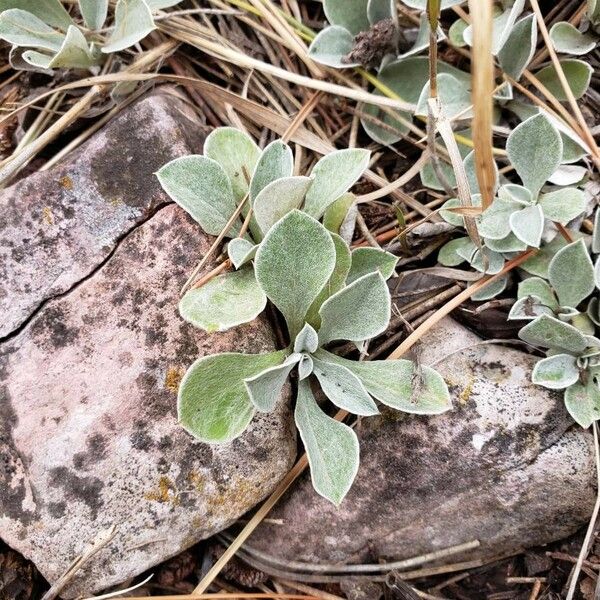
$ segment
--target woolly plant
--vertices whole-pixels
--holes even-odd
[[[179,422],[195,437],[207,443],[228,443],[243,433],[257,412],[272,412],[285,391],[288,378],[294,374],[297,385],[295,421],[307,452],[315,491],[338,505],[351,487],[359,465],[358,437],[350,427],[331,418],[312,394],[317,385],[332,404],[355,415],[367,416],[379,413],[376,401],[401,411],[418,414],[439,414],[451,408],[446,384],[436,370],[404,360],[358,362],[335,355],[328,346],[346,340],[358,346],[386,330],[390,319],[391,300],[386,281],[393,273],[397,258],[376,248],[351,249],[341,236],[331,231],[318,221],[362,174],[369,157],[364,151],[339,151],[324,157],[314,168],[310,178],[291,176],[293,162],[287,145],[276,140],[261,152],[248,136],[232,128],[220,128],[206,140],[205,156],[185,157],[169,163],[157,173],[162,185],[175,201],[195,219],[207,233],[215,234],[226,228],[240,203],[249,196],[256,219],[250,235],[243,234],[241,221],[231,225],[229,254],[239,270],[216,278],[183,298],[179,308],[184,318],[208,331],[223,330],[257,317],[269,299],[285,319],[290,344],[285,349],[258,355],[230,353],[201,357],[189,369],[181,382],[178,395]]]
[[[153,16],[154,12],[177,4],[182,0],[118,0],[114,12],[114,22],[105,36],[102,30],[108,15],[109,0],[77,0],[83,22],[76,22],[58,0],[0,0],[0,38],[12,45],[10,59],[14,68],[32,70],[45,70],[58,68],[91,69],[103,63],[107,54],[123,50],[137,43],[156,28]]]
[[[588,0],[587,5],[586,19],[581,31],[572,24],[568,22],[558,22],[553,25],[549,32],[552,43],[557,52],[577,56],[584,55],[594,50],[600,39],[600,3],[596,0]]]

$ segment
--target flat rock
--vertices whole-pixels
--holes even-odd
[[[373,562],[408,558],[479,539],[481,547],[465,555],[449,557],[449,562],[474,558],[486,559],[524,547],[543,544],[569,535],[589,519],[595,499],[595,472],[592,434],[573,425],[565,409],[561,395],[530,384],[530,375],[534,358],[518,350],[487,344],[452,320],[446,318],[422,343],[422,364],[434,364],[450,385],[454,407],[452,411],[436,417],[404,416],[388,410],[379,417],[361,420],[357,430],[360,438],[361,466],[353,487],[339,509],[315,494],[307,477],[291,490],[270,516],[282,520],[282,525],[265,523],[250,538],[248,547],[262,551],[265,567],[276,566],[272,559],[317,563],[342,562]]]
[[[193,267],[212,242],[180,208],[164,201],[153,183],[133,208],[126,197],[113,210],[131,216],[108,228],[105,259],[102,241],[94,238],[101,221],[95,210],[112,206],[107,189],[81,193],[71,214],[60,214],[63,233],[52,242],[62,248],[54,261],[65,275],[57,298],[33,285],[26,299],[26,285],[9,287],[9,295],[15,298],[16,323],[44,296],[42,303],[0,347],[0,530],[1,539],[33,561],[50,583],[55,581],[94,539],[113,525],[117,527],[117,537],[82,570],[61,597],[88,595],[134,576],[227,526],[269,494],[292,465],[297,451],[289,405],[282,403],[274,413],[257,417],[243,436],[226,445],[210,446],[196,441],[176,423],[176,395],[178,383],[187,366],[199,356],[223,351],[260,352],[274,349],[274,337],[267,322],[261,319],[230,332],[208,335],[183,322],[177,311],[178,292]],[[36,176],[35,188],[41,192],[22,204],[24,222],[48,202],[43,178],[47,178],[48,196],[54,198],[53,184],[67,171],[73,177],[80,167],[71,165]],[[129,176],[144,178],[158,167],[155,148],[148,148],[148,162],[141,155],[156,137],[146,130],[146,143],[131,150],[145,169]],[[180,103],[154,96],[138,104],[140,113],[158,107],[173,118]],[[11,281],[38,278],[36,262],[32,273],[14,261],[7,265]],[[105,176],[105,163],[93,160],[86,181]],[[115,157],[114,177],[128,166],[118,164],[129,154],[121,147]],[[13,202],[30,184],[25,182],[3,193]],[[121,193],[142,194],[144,182],[132,182]],[[38,252],[42,246],[37,229],[31,232],[32,253]],[[98,140],[89,145],[100,152]],[[135,135],[129,143],[141,143]]]

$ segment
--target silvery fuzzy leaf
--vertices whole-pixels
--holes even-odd
[[[560,306],[576,307],[591,294],[594,289],[594,268],[583,239],[579,239],[558,251],[550,262],[548,273],[549,282],[556,292]]]
[[[571,323],[572,319],[580,313],[574,308],[570,307],[561,307],[555,316],[559,319],[564,322]]]
[[[518,21],[514,26],[508,38],[498,54],[498,59],[501,67],[509,76],[518,81],[529,63],[532,59],[536,49],[537,43],[537,27],[535,15],[531,14]]]
[[[359,443],[356,435],[350,427],[331,418],[322,411],[315,400],[307,380],[298,382],[298,395],[295,412],[295,421],[307,454],[313,487],[319,494],[338,506],[349,490],[357,473],[359,464]]]
[[[554,311],[546,305],[544,301],[539,297],[532,294],[518,299],[512,306],[508,316],[508,320],[532,320],[542,315],[554,316]]]
[[[532,372],[532,381],[534,384],[541,385],[549,389],[564,389],[576,383],[579,379],[580,374],[577,365],[577,360],[574,356],[567,354],[556,354],[537,362]]]
[[[281,398],[284,386],[291,371],[300,361],[302,355],[291,355],[282,364],[269,367],[257,374],[244,379],[244,383],[249,399],[258,411],[268,413],[273,411],[279,399]]]
[[[52,61],[53,57],[43,53],[32,50],[26,50],[21,53],[20,58],[29,68],[26,70],[39,71],[46,71],[51,74],[53,72],[50,68],[50,64]],[[14,63],[12,63],[14,67]]]
[[[511,230],[509,219],[512,214],[521,210],[523,206],[512,201],[508,201],[498,198],[482,214],[478,223],[478,230],[481,236],[485,237],[486,239],[501,240],[505,238],[510,234]]]
[[[562,235],[557,235],[551,242],[543,244],[539,251],[525,262],[521,264],[521,268],[532,275],[548,279],[548,268],[551,260],[558,251],[566,246],[568,242],[564,239]],[[575,232],[571,231],[571,235],[576,239],[581,236]]]
[[[370,416],[379,414],[376,404],[370,396],[359,378],[344,366],[334,363],[329,363],[313,357],[314,368],[313,372],[320,384],[323,392],[334,405],[353,414],[364,416]]]
[[[519,299],[525,298],[533,295],[537,297],[543,305],[549,308],[553,313],[559,310],[559,304],[553,289],[547,281],[539,277],[530,277],[520,282],[518,286],[517,297]]]
[[[308,49],[309,56],[318,63],[335,68],[346,68],[360,66],[358,62],[345,61],[345,57],[354,49],[354,36],[344,27],[335,25],[331,25],[320,32],[311,43]]]
[[[320,159],[311,172],[314,181],[307,194],[304,209],[307,213],[317,219],[321,218],[326,209],[343,194],[349,190],[360,178],[368,166],[370,158],[370,152],[364,149],[350,148],[333,152]]]
[[[304,380],[311,375],[314,369],[314,364],[313,359],[309,354],[304,354],[298,364],[298,377],[300,381]]]
[[[537,317],[534,321],[524,326],[519,332],[519,337],[526,342],[533,345],[578,355],[584,351],[587,345],[585,336],[573,326],[563,322],[558,319],[548,315],[542,315]]]
[[[567,135],[561,131],[561,137],[563,144],[563,155],[561,163],[564,165],[578,162],[589,153],[587,148],[584,142],[574,139],[574,134],[571,136]]]
[[[111,34],[106,44],[102,49],[102,52],[107,53],[117,52],[127,48],[133,45],[145,37],[156,28],[150,9],[144,0],[118,0],[115,10],[115,24]]]
[[[200,288],[192,289],[184,295],[179,304],[179,312],[183,319],[207,332],[224,331],[238,325],[252,321],[266,308],[266,296],[257,281],[252,268],[247,267],[241,270],[220,275],[212,279]]]
[[[525,0],[515,0],[514,4],[493,19],[492,46],[492,54],[497,55],[506,43],[509,37],[515,28],[515,22],[519,15],[524,11]],[[472,26],[468,26],[463,34],[463,38],[468,44],[472,46],[473,40],[473,35]]]
[[[450,119],[457,118],[470,118],[473,116],[471,95],[469,89],[465,86],[463,82],[448,74],[444,73],[440,73],[437,78],[438,88],[438,93],[442,108],[443,115]],[[427,116],[428,112],[428,102],[430,95],[430,86],[429,81],[424,87],[418,102],[415,114],[418,116]]]
[[[464,157],[463,163],[469,184],[470,190],[473,196],[480,194],[479,184],[476,173],[475,152],[471,151]],[[497,165],[494,160],[494,169],[495,177],[493,190],[495,194],[497,189],[499,176]],[[481,204],[480,198],[478,206]]]
[[[412,47],[406,52],[399,55],[397,59],[404,60],[421,52],[428,47],[429,43],[431,29],[427,15],[424,13],[420,15],[420,24],[416,39]],[[437,32],[437,38],[438,42],[443,41],[446,37],[440,26]]]
[[[545,218],[558,223],[565,225],[583,213],[586,207],[585,194],[580,189],[567,187],[548,193],[540,195],[539,204],[542,207]]]
[[[223,168],[215,161],[202,155],[191,155],[178,158],[164,165],[156,174],[162,187],[170,197],[199,223],[206,233],[213,235],[219,235],[237,208],[230,180]],[[240,222],[234,224],[228,233],[228,237],[235,237],[240,229]]]
[[[367,13],[368,0],[323,0],[323,7],[327,21],[332,25],[343,27],[354,36],[362,31],[368,30],[370,26]]]
[[[488,284],[478,291],[471,295],[471,301],[486,301],[494,298],[506,290],[508,280],[508,276],[506,275]]]
[[[82,32],[76,26],[69,26],[61,48],[54,56],[48,65],[48,68],[88,68],[99,63],[99,57],[93,54]]]
[[[400,121],[387,111],[373,104],[365,104],[363,110],[364,116],[361,117],[361,123],[365,131],[371,139],[383,145],[388,146],[393,144],[402,139],[409,130],[408,124],[412,118],[411,113],[400,111],[393,111],[405,121]],[[380,95],[377,91],[373,92]]]
[[[377,248],[365,247],[363,248],[358,248],[352,251],[352,262],[350,270],[347,277],[347,283],[349,284],[361,277],[369,273],[380,272],[386,280],[391,277],[394,271],[398,258],[392,254]]]
[[[300,353],[305,352],[311,354],[317,350],[318,346],[318,335],[314,328],[307,322],[294,340],[294,353]]]
[[[563,59],[560,62],[566,78],[575,99],[582,98],[589,86],[593,72],[593,68],[588,63],[581,60],[573,59]],[[567,97],[553,65],[549,65],[535,74],[541,83],[560,101],[568,101]]]
[[[569,413],[576,422],[582,427],[587,428],[592,425],[592,423],[600,418],[600,392],[597,384],[591,377],[587,383],[588,384],[576,383],[565,390],[565,404]]]
[[[523,242],[530,246],[537,248],[540,246],[542,233],[544,228],[544,213],[540,205],[536,204],[521,209],[511,214],[509,218],[510,227],[515,236]]]
[[[244,379],[251,377],[270,367],[280,364],[285,358],[285,350],[263,354],[253,355],[234,353],[218,354],[200,358],[191,365],[180,383],[178,394],[178,420],[187,431],[200,440],[207,443],[226,443],[241,435],[251,421],[255,411],[246,391]]]
[[[505,184],[499,188],[498,193],[500,199],[517,203],[523,206],[527,206],[533,204],[533,198],[531,192],[526,188],[520,185],[514,184]]]
[[[228,256],[235,268],[237,269],[251,261],[255,256],[259,245],[255,245],[248,240],[243,238],[233,238],[229,243],[227,247]]]
[[[586,310],[588,316],[593,322],[596,326],[600,326],[600,301],[598,297],[594,297],[590,299],[588,304],[587,311]]]
[[[392,408],[414,414],[441,414],[451,408],[450,397],[447,386],[442,377],[432,368],[423,365],[420,369],[411,360],[366,361],[362,362],[348,360],[323,350],[319,349],[316,355],[319,359],[346,367],[360,379],[368,392],[379,401]]]
[[[505,105],[506,103],[514,98],[514,92],[512,84],[511,85],[508,81],[504,81],[498,90],[493,93],[493,99],[497,101],[502,105]],[[497,115],[496,109],[494,115]]]
[[[495,252],[502,253],[507,253],[520,252],[527,249],[527,245],[516,237],[513,233],[508,233],[510,234],[501,240],[497,240],[485,238],[484,241],[486,247]]]
[[[275,140],[265,147],[260,156],[253,172],[250,187],[250,199],[253,203],[260,192],[270,183],[278,179],[289,177],[293,176],[293,154],[291,149],[287,144],[280,140]]]
[[[183,0],[145,0],[152,12],[153,11],[160,10],[179,4]]]
[[[591,245],[592,251],[595,255],[596,254],[600,253],[600,210],[597,210],[595,214],[593,232]]]
[[[351,267],[351,253],[349,248],[345,241],[339,236],[333,233],[329,233],[334,243],[336,256],[334,269],[328,281],[310,307],[306,315],[306,321],[318,329],[321,323],[319,311],[323,303],[332,295],[339,291],[345,286],[347,277]]]
[[[441,248],[438,254],[438,261],[443,265],[449,267],[455,267],[466,261],[464,257],[465,253],[472,256],[476,249],[476,247],[470,239],[469,237],[462,237],[450,241]],[[463,250],[459,255],[458,251],[459,249]]]
[[[368,0],[367,11],[368,19],[371,26],[382,20],[394,17],[396,8],[394,0]]]
[[[556,170],[561,162],[562,154],[562,142],[559,132],[545,115],[540,113],[519,124],[511,133],[507,140],[506,149],[510,160],[524,184],[531,192],[534,199],[546,181]]]
[[[249,192],[249,185],[246,174],[249,180],[254,172],[261,153],[259,148],[249,135],[233,127],[220,127],[213,130],[206,139],[204,145],[204,155],[220,164],[230,180],[235,197],[238,202]]]
[[[53,71],[47,68],[47,66],[52,58],[51,56],[23,48],[13,45],[9,52],[9,63],[13,69],[17,70],[35,72],[42,72],[50,76],[53,76]],[[30,55],[33,51],[36,55],[40,55],[39,60],[38,61],[34,55],[33,61],[29,56],[27,61],[23,57],[24,53]]]
[[[355,223],[358,210],[355,201],[355,196],[350,193],[345,193],[328,207],[323,216],[323,225],[331,232],[338,235],[347,243],[351,243],[355,227]]]
[[[569,22],[556,22],[549,31],[552,44],[557,52],[575,55],[583,55],[588,53],[594,49],[598,40],[592,33],[582,33]]]
[[[257,279],[268,297],[284,316],[288,326],[290,338],[294,338],[303,327],[308,309],[328,281],[335,267],[336,255],[335,246],[330,233],[317,221],[305,213],[293,210],[271,228],[258,249],[254,263]]]
[[[594,267],[594,278],[595,286],[600,289],[600,255],[596,260]]]
[[[600,24],[600,0],[587,0],[587,15],[590,21],[594,26]]]
[[[106,19],[108,10],[108,0],[78,0],[80,11],[83,17],[86,27],[92,30],[96,30],[101,29]]]
[[[13,9],[18,9],[30,13],[51,27],[57,27],[65,31],[74,22],[59,0],[0,0],[0,13]],[[35,46],[38,44],[30,44]]]
[[[404,4],[412,8],[417,9],[424,11],[426,10],[428,0],[401,0],[403,4]],[[441,4],[440,8],[443,10],[462,3],[466,0],[441,0]]]
[[[482,273],[493,275],[501,271],[504,266],[504,257],[499,253],[492,251],[488,248],[483,247],[481,250],[476,250],[476,251],[468,262],[470,263],[471,267]],[[466,261],[466,254],[462,249],[458,249],[458,254],[462,254]],[[484,262],[484,256],[487,257],[487,268]]]
[[[16,46],[27,47],[33,47],[54,52],[58,52],[62,45],[65,35],[49,26],[43,21],[31,13],[20,9],[15,9],[6,10],[0,14],[0,39],[4,40]]]
[[[458,208],[462,207],[460,200],[457,198],[451,198],[442,205],[439,214],[445,221],[457,227],[464,227],[464,217],[458,213],[447,209]],[[477,207],[481,206],[481,194],[473,194],[471,197],[471,204],[473,207]]]
[[[292,210],[300,208],[311,185],[313,180],[311,178],[302,176],[293,176],[275,180],[262,189],[254,201],[254,216],[263,234],[267,233],[271,227]]]
[[[430,161],[428,161],[421,170],[419,174],[423,186],[432,189],[442,191],[444,190],[444,186],[440,181],[437,176]],[[451,165],[442,161],[440,164],[440,168],[451,188],[456,188],[457,186],[455,174]]]
[[[463,47],[467,45],[466,41],[464,39],[464,32],[469,24],[465,21],[460,18],[453,22],[448,31],[448,40],[451,45],[455,47]]]
[[[587,314],[579,312],[571,317],[570,323],[580,331],[586,335],[591,336],[595,333],[595,326],[593,322]]]
[[[391,314],[391,300],[387,285],[381,274],[377,272],[366,275],[358,279],[329,298],[324,302],[319,312],[321,319],[321,326],[319,330],[319,342],[321,346],[335,340],[361,341],[372,338],[381,333],[387,328]]]
[[[569,164],[562,164],[548,180],[551,183],[560,186],[569,186],[581,182],[587,173],[587,169],[581,166]],[[564,158],[564,151],[563,156]]]

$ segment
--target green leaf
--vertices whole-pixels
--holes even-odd
[[[335,267],[336,251],[331,235],[323,226],[310,216],[297,210],[293,210],[272,227],[258,249],[255,261],[255,268],[258,281],[270,300],[281,311],[287,322],[290,336],[292,340],[303,327],[307,311],[329,279]]]
[[[587,14],[590,21],[594,26],[600,24],[600,0],[587,0]]]
[[[558,251],[550,263],[548,273],[549,282],[554,289],[558,297],[559,304],[564,307],[577,307],[581,301],[588,297],[594,289],[594,268],[584,242],[581,238]]]
[[[335,363],[345,367],[356,375],[362,382],[368,392],[382,403],[395,409],[414,414],[441,414],[451,408],[450,397],[447,386],[439,373],[430,367],[422,366],[420,371],[412,361],[406,360],[367,361],[361,362],[348,360],[323,350],[319,349],[316,354],[318,358],[329,363]]]
[[[350,270],[352,261],[349,247],[341,237],[331,232],[331,236],[334,243],[336,255],[335,267],[328,281],[310,307],[306,316],[306,321],[311,324],[316,328],[320,328],[321,320],[319,311],[323,303],[332,295],[339,291],[345,286],[347,277]]]
[[[43,53],[32,50],[26,50],[21,53],[21,58],[28,67],[35,67],[28,70],[43,70],[50,69],[50,64],[52,61],[53,57]],[[14,66],[16,64],[11,62]],[[18,48],[17,46],[12,48]],[[48,71],[50,74],[52,71]]]
[[[368,19],[370,24],[373,25],[382,20],[393,18],[396,9],[394,0],[368,0],[367,11]]]
[[[550,30],[550,37],[554,47],[557,52],[575,55],[583,55],[588,53],[595,48],[597,41],[597,37],[590,33],[582,33],[569,22],[556,22]]]
[[[354,37],[346,28],[336,25],[332,25],[322,30],[314,39],[309,46],[308,53],[312,59],[321,64],[336,68],[347,68],[357,66],[361,63],[349,61],[345,57],[353,50],[354,44]]]
[[[463,47],[467,45],[463,35],[468,26],[467,22],[460,18],[453,22],[448,31],[448,40],[451,45],[458,48]]]
[[[521,299],[522,298],[533,295],[537,296],[545,306],[549,307],[555,313],[560,307],[553,290],[546,280],[539,277],[530,277],[520,282],[518,286],[517,298]]]
[[[514,26],[506,42],[498,54],[498,59],[501,67],[509,76],[518,81],[529,63],[532,59],[537,45],[537,28],[535,15],[531,14],[518,21]]]
[[[464,249],[458,249],[458,254],[464,253],[463,255],[473,268],[483,273],[491,275],[498,273],[504,266],[504,257],[499,253],[492,251],[488,248],[483,247],[481,250],[477,250],[470,259],[470,260],[466,258],[468,255]],[[484,256],[487,256],[487,261],[483,261]]]
[[[293,368],[298,364],[302,357],[301,355],[291,355],[280,365],[270,367],[251,377],[244,379],[246,390],[251,401],[258,411],[263,412],[272,412],[282,395],[283,389],[289,375]]]
[[[248,193],[249,185],[246,176],[251,179],[260,156],[260,150],[249,135],[233,127],[221,127],[216,129],[206,138],[204,146],[204,154],[221,165],[230,180],[235,197],[238,202]]]
[[[466,261],[462,254],[458,254],[458,250],[461,249],[471,248],[476,249],[469,237],[462,237],[450,241],[441,248],[438,255],[438,260],[442,265],[450,267],[455,267]]]
[[[183,0],[145,0],[152,12],[173,6],[180,3]]]
[[[498,253],[505,253],[520,252],[526,249],[527,245],[516,237],[512,232],[508,236],[500,240],[497,240],[485,238],[485,246],[491,250]]]
[[[310,355],[304,354],[300,360],[298,367],[298,377],[300,381],[304,380],[312,374],[314,367],[314,363],[312,358]]]
[[[392,254],[377,248],[366,247],[362,248],[358,248],[352,251],[352,261],[351,268],[348,274],[347,283],[349,284],[363,276],[370,273],[379,272],[386,280],[393,275],[398,258]]]
[[[323,8],[327,19],[330,24],[340,26],[349,31],[353,36],[370,28],[370,24],[368,20],[367,11],[368,0],[323,0]]]
[[[310,324],[306,323],[294,340],[294,352],[299,353],[306,352],[312,354],[318,349],[318,335],[314,328]]]
[[[282,178],[293,176],[293,155],[290,147],[281,140],[275,140],[268,145],[262,152],[256,165],[252,178],[250,188],[250,198],[253,204],[257,196],[267,185],[276,180]]]
[[[594,254],[600,254],[600,211],[597,209],[594,219],[594,223],[592,239],[591,247]]]
[[[545,115],[540,113],[524,121],[512,131],[507,141],[506,149],[510,160],[524,184],[531,192],[534,199],[544,184],[559,166],[562,156],[562,142],[559,132]]]
[[[427,6],[427,0],[401,0],[403,4],[413,8],[425,11]],[[464,0],[441,0],[441,10],[460,4],[464,2]]]
[[[33,47],[58,52],[62,45],[65,35],[57,31],[48,25],[33,14],[20,9],[10,9],[0,13],[0,38],[16,46],[27,47]]]
[[[518,299],[512,306],[508,316],[508,320],[533,320],[539,316],[544,315],[554,316],[555,312],[550,308],[546,304],[541,298],[534,294],[532,294]]]
[[[212,443],[223,443],[228,442],[241,435],[251,421],[255,411],[246,391],[244,379],[254,376],[265,369],[281,363],[285,357],[285,350],[257,355],[250,355],[235,353],[225,353],[200,358],[192,364],[181,381],[178,396],[178,420],[187,431],[203,442]]]
[[[350,193],[345,193],[328,207],[323,216],[323,225],[331,232],[340,236],[350,244],[353,235],[357,210],[355,203],[355,196]]]
[[[324,393],[335,406],[354,414],[364,416],[370,416],[379,414],[376,404],[366,390],[360,379],[347,368],[338,364],[325,362],[313,356],[314,373],[318,380]]]
[[[459,118],[469,118],[473,115],[471,107],[472,103],[470,91],[462,82],[450,74],[440,73],[437,78],[438,86],[438,92],[444,116],[450,119],[460,116]],[[423,87],[417,106],[416,115],[426,116],[428,113],[428,100],[430,96],[430,85],[429,82]]]
[[[220,234],[235,211],[236,205],[230,180],[221,166],[215,160],[197,154],[178,158],[164,165],[156,174],[162,187],[170,197],[199,223],[206,233],[213,235]],[[228,233],[229,237],[235,237],[240,228],[239,222],[234,224]]]
[[[132,46],[145,37],[156,28],[150,9],[144,0],[118,0],[115,10],[115,25],[106,45],[102,48],[102,52],[107,53],[117,52]]]
[[[427,16],[424,12],[420,17],[419,29],[417,33],[416,39],[412,47],[408,51],[403,53],[398,56],[398,59],[403,60],[421,52],[428,47],[431,29]],[[441,41],[445,39],[445,35],[442,29],[438,27],[437,40]]]
[[[521,329],[518,334],[521,339],[530,344],[543,347],[575,354],[576,355],[581,354],[587,346],[585,336],[574,327],[551,316],[545,315],[541,315]]]
[[[188,291],[181,300],[179,304],[179,310],[182,317],[187,321],[208,332],[223,331],[244,323],[252,321],[266,308],[266,297],[262,289],[256,280],[253,269],[248,267],[240,270],[217,276],[199,288]]]
[[[596,326],[600,326],[600,299],[597,297],[592,297],[589,302],[586,313],[590,319]]]
[[[313,169],[311,175],[315,179],[306,196],[305,211],[310,215],[317,219],[321,218],[326,209],[343,194],[349,190],[363,174],[369,165],[370,154],[369,150],[352,148],[333,152],[320,159]]]
[[[488,239],[500,240],[507,237],[511,233],[510,216],[514,213],[522,209],[522,205],[512,201],[508,201],[498,198],[482,214],[478,226],[479,234]]]
[[[313,486],[316,492],[338,506],[346,495],[350,488],[358,471],[359,461],[359,446],[357,436],[351,428],[329,417],[319,408],[310,389],[308,381],[299,381],[297,402],[295,412],[295,421],[307,454]]]
[[[86,27],[92,30],[96,30],[101,29],[106,19],[108,10],[108,0],[78,0],[80,11],[83,17]]]
[[[549,179],[549,182],[559,186],[569,186],[581,182],[587,173],[587,169],[585,167],[571,164],[562,164],[553,174]],[[563,162],[564,160],[564,150],[563,152]]]
[[[520,185],[512,184],[507,184],[500,187],[498,191],[499,197],[501,200],[514,202],[523,206],[527,206],[533,203],[533,198],[531,192],[526,188]]]
[[[586,205],[585,195],[582,191],[575,188],[562,188],[546,194],[542,194],[539,200],[539,204],[542,208],[545,217],[564,226],[584,212]]]
[[[564,389],[576,383],[579,379],[579,371],[576,358],[568,354],[556,354],[537,362],[532,373],[532,383],[551,389]]]
[[[588,89],[593,72],[593,68],[586,62],[575,59],[565,59],[560,61],[561,65],[570,88],[575,98],[578,99],[582,97]],[[568,99],[561,84],[554,66],[550,65],[535,73],[538,80],[560,101],[567,101]]]
[[[508,276],[504,276],[486,285],[478,291],[472,294],[471,300],[476,301],[486,301],[494,298],[506,290],[508,282]]]
[[[256,198],[254,204],[254,215],[259,226],[264,235],[271,229],[271,227],[292,210],[300,208],[303,202],[307,192],[312,183],[312,179],[308,177],[298,176],[292,176],[275,180],[262,189]]]
[[[366,275],[358,279],[326,300],[319,311],[321,318],[321,327],[319,331],[319,340],[321,346],[335,340],[362,341],[373,337],[383,332],[387,327],[391,314],[391,301],[389,292],[384,277],[378,272]]]
[[[480,194],[479,184],[476,173],[475,152],[471,151],[464,157],[463,163],[468,181],[469,181],[469,186],[472,196],[472,198]],[[495,177],[493,184],[494,188],[494,194],[498,186],[498,181],[499,177],[498,170],[495,160],[493,164]],[[480,198],[477,205],[481,204]]]
[[[541,205],[535,204],[524,208],[511,214],[509,218],[510,227],[515,236],[520,240],[530,246],[537,248],[540,246],[542,233],[544,228],[544,215]]]
[[[39,19],[48,25],[59,28],[66,31],[69,26],[73,24],[73,20],[63,6],[60,0],[0,0],[0,14],[10,9],[20,9],[32,14]]]
[[[233,238],[229,243],[227,247],[228,256],[235,268],[237,269],[251,261],[255,257],[258,246],[243,238]]]
[[[545,278],[548,278],[548,269],[550,262],[558,250],[559,250],[567,245],[566,241],[561,235],[557,235],[551,242],[544,244],[536,254],[522,264],[521,268],[532,275]],[[574,235],[573,231],[570,235]],[[579,237],[577,234],[575,237]]]
[[[582,427],[587,428],[595,421],[600,418],[600,391],[596,382],[591,377],[587,383],[588,384],[576,383],[565,390],[565,404],[569,413],[576,422]]]
[[[61,48],[48,64],[48,68],[88,68],[99,63],[98,56],[94,56],[82,32],[76,26],[69,26]]]

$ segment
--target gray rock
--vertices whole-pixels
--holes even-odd
[[[225,351],[259,352],[274,349],[274,338],[266,321],[261,319],[230,332],[208,335],[183,322],[177,312],[178,292],[190,271],[212,242],[180,208],[165,203],[148,173],[168,158],[156,154],[165,125],[175,124],[181,103],[153,96],[129,111],[129,127],[133,132],[138,114],[144,115],[144,144],[135,135],[132,140],[140,174],[118,165],[129,153],[121,147],[114,156],[113,187],[83,193],[73,200],[73,211],[61,215],[61,234],[46,243],[60,248],[49,256],[62,274],[60,296],[42,287],[18,283],[21,276],[32,282],[42,276],[35,261],[30,264],[33,274],[14,261],[8,265],[10,281],[8,307],[15,297],[14,322],[24,322],[0,347],[0,537],[33,562],[50,582],[55,581],[99,533],[116,524],[117,536],[77,577],[62,597],[90,594],[131,577],[225,527],[269,494],[292,464],[297,452],[289,405],[283,402],[274,413],[257,417],[245,434],[230,444],[214,447],[197,442],[176,423],[176,389],[182,373],[198,356]],[[79,163],[36,176],[37,196],[29,195],[31,183],[25,182],[3,193],[14,205],[21,206],[23,223],[49,201],[42,190],[51,188],[59,176],[83,169]],[[107,177],[106,164],[84,150],[77,159],[86,163],[87,182]],[[116,193],[123,194],[116,210],[123,218],[110,224],[105,238],[98,233],[103,221],[95,211],[107,209]],[[32,255],[45,247],[36,228],[31,234]],[[121,189],[117,184],[120,169],[133,179]],[[100,142],[94,139],[90,146],[101,154]],[[163,116],[159,125],[147,115]],[[185,118],[177,127],[189,127]]]
[[[593,440],[590,433],[572,425],[561,396],[529,383],[534,358],[520,351],[489,344],[477,344],[482,340],[448,318],[423,341],[422,358],[424,364],[435,364],[452,388],[454,409],[437,417],[405,416],[389,411],[376,418],[363,419],[357,428],[361,443],[361,465],[355,484],[339,509],[316,495],[306,477],[290,492],[270,516],[283,521],[282,525],[264,523],[249,540],[249,546],[278,559],[311,562],[375,562],[379,559],[403,559],[474,540],[482,542],[480,548],[462,557],[450,557],[451,563],[462,558],[488,558],[524,547],[546,543],[569,535],[589,519],[595,498]]]

